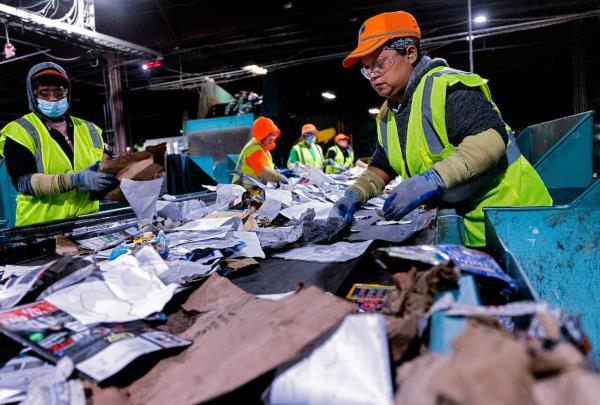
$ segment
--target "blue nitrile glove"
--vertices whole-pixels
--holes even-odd
[[[96,162],[96,163],[72,175],[71,179],[74,186],[78,189],[84,191],[92,191],[101,192],[109,190],[115,187],[118,183],[113,174],[98,172],[100,162]]]
[[[287,169],[278,169],[278,171],[281,175],[287,177],[287,178],[296,177],[300,177],[291,169]]]
[[[337,200],[333,206],[330,212],[329,217],[339,217],[343,218],[348,222],[352,222],[354,213],[358,208],[360,208],[363,202],[359,194],[355,192],[351,191],[346,191],[343,197]]]
[[[280,184],[287,184],[285,185],[289,184],[289,182],[287,178],[283,175],[282,175],[280,179]]]
[[[440,195],[445,186],[442,179],[435,170],[431,169],[419,175],[403,180],[393,191],[384,203],[383,209],[386,220],[400,220],[407,214],[420,205]]]
[[[337,165],[336,164],[334,160],[330,158],[328,160],[328,165],[333,166]]]

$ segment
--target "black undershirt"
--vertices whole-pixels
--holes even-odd
[[[336,151],[334,149],[330,149],[327,153],[327,159],[330,159],[335,160],[336,155]],[[340,149],[341,149],[345,159],[347,159],[349,155],[349,153],[347,149],[342,148],[338,146],[339,148]]]

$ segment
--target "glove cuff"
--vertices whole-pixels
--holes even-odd
[[[441,192],[441,191],[445,190],[446,187],[444,181],[437,171],[434,169],[430,169],[428,170],[422,174],[427,180],[427,181],[432,182],[436,185],[437,189]]]
[[[370,199],[379,196],[383,191],[385,187],[385,183],[383,179],[373,172],[367,169],[358,177],[354,184],[350,186],[347,190],[356,193],[361,199],[361,203],[364,204]]]

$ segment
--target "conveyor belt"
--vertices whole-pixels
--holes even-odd
[[[66,220],[48,222],[29,226],[12,228],[0,231],[0,265],[9,264],[15,264],[53,254],[55,246],[55,237],[61,235],[77,238],[87,238],[106,233],[117,232],[137,224],[137,220],[130,206],[101,212]],[[199,192],[177,196],[176,201],[181,201],[198,198],[208,204],[214,202],[216,198],[216,193]]]

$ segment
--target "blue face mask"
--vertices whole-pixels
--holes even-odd
[[[312,145],[315,141],[316,137],[315,136],[311,136],[307,138],[305,138],[305,143],[308,145]]]
[[[37,99],[39,109],[42,113],[48,117],[53,118],[58,118],[64,115],[68,109],[69,105],[66,97],[62,99],[57,101],[49,101],[41,99]]]

